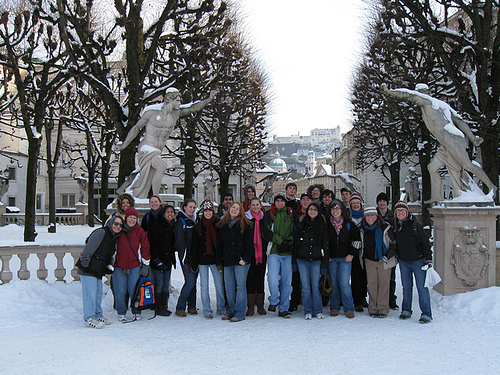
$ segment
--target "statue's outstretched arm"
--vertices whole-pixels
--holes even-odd
[[[186,107],[180,108],[180,116],[184,116],[193,113],[197,112],[201,110],[215,98],[219,91],[217,90],[212,90],[208,98],[203,100],[194,102],[190,106]]]

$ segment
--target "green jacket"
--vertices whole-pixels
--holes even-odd
[[[272,244],[269,254],[276,254],[281,256],[292,255],[294,226],[296,219],[296,215],[292,210],[285,206],[284,208],[280,209],[273,207],[265,213],[263,220],[263,226],[262,233],[264,238]]]

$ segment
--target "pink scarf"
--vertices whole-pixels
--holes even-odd
[[[344,220],[342,216],[339,221],[335,221],[331,215],[330,220],[331,222],[336,231],[337,235],[338,236],[342,227]]]
[[[255,220],[254,233],[254,239],[255,255],[256,263],[257,265],[261,263],[263,263],[263,256],[262,241],[260,227],[260,221],[263,216],[262,211],[257,214],[256,214],[252,211],[250,211],[252,215]]]

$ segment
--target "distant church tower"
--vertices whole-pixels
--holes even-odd
[[[316,161],[315,152],[311,150],[308,154],[307,160],[305,165],[306,169],[306,175],[308,176],[312,176],[315,174],[316,166]]]

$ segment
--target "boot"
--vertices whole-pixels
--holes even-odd
[[[267,313],[264,307],[264,294],[260,294],[258,293],[255,298],[257,309],[257,311],[259,315],[266,315]]]
[[[164,293],[155,293],[155,309],[156,315],[163,316],[168,316],[171,314],[168,314],[166,308],[164,304]]]
[[[169,310],[168,309],[168,300],[169,294],[166,292],[162,293],[161,292],[162,300],[162,305],[165,311],[166,315],[166,316],[170,316],[172,312]]]
[[[246,316],[252,316],[254,315],[255,303],[256,298],[254,293],[250,294],[247,294],[247,302],[248,310],[247,308]]]

